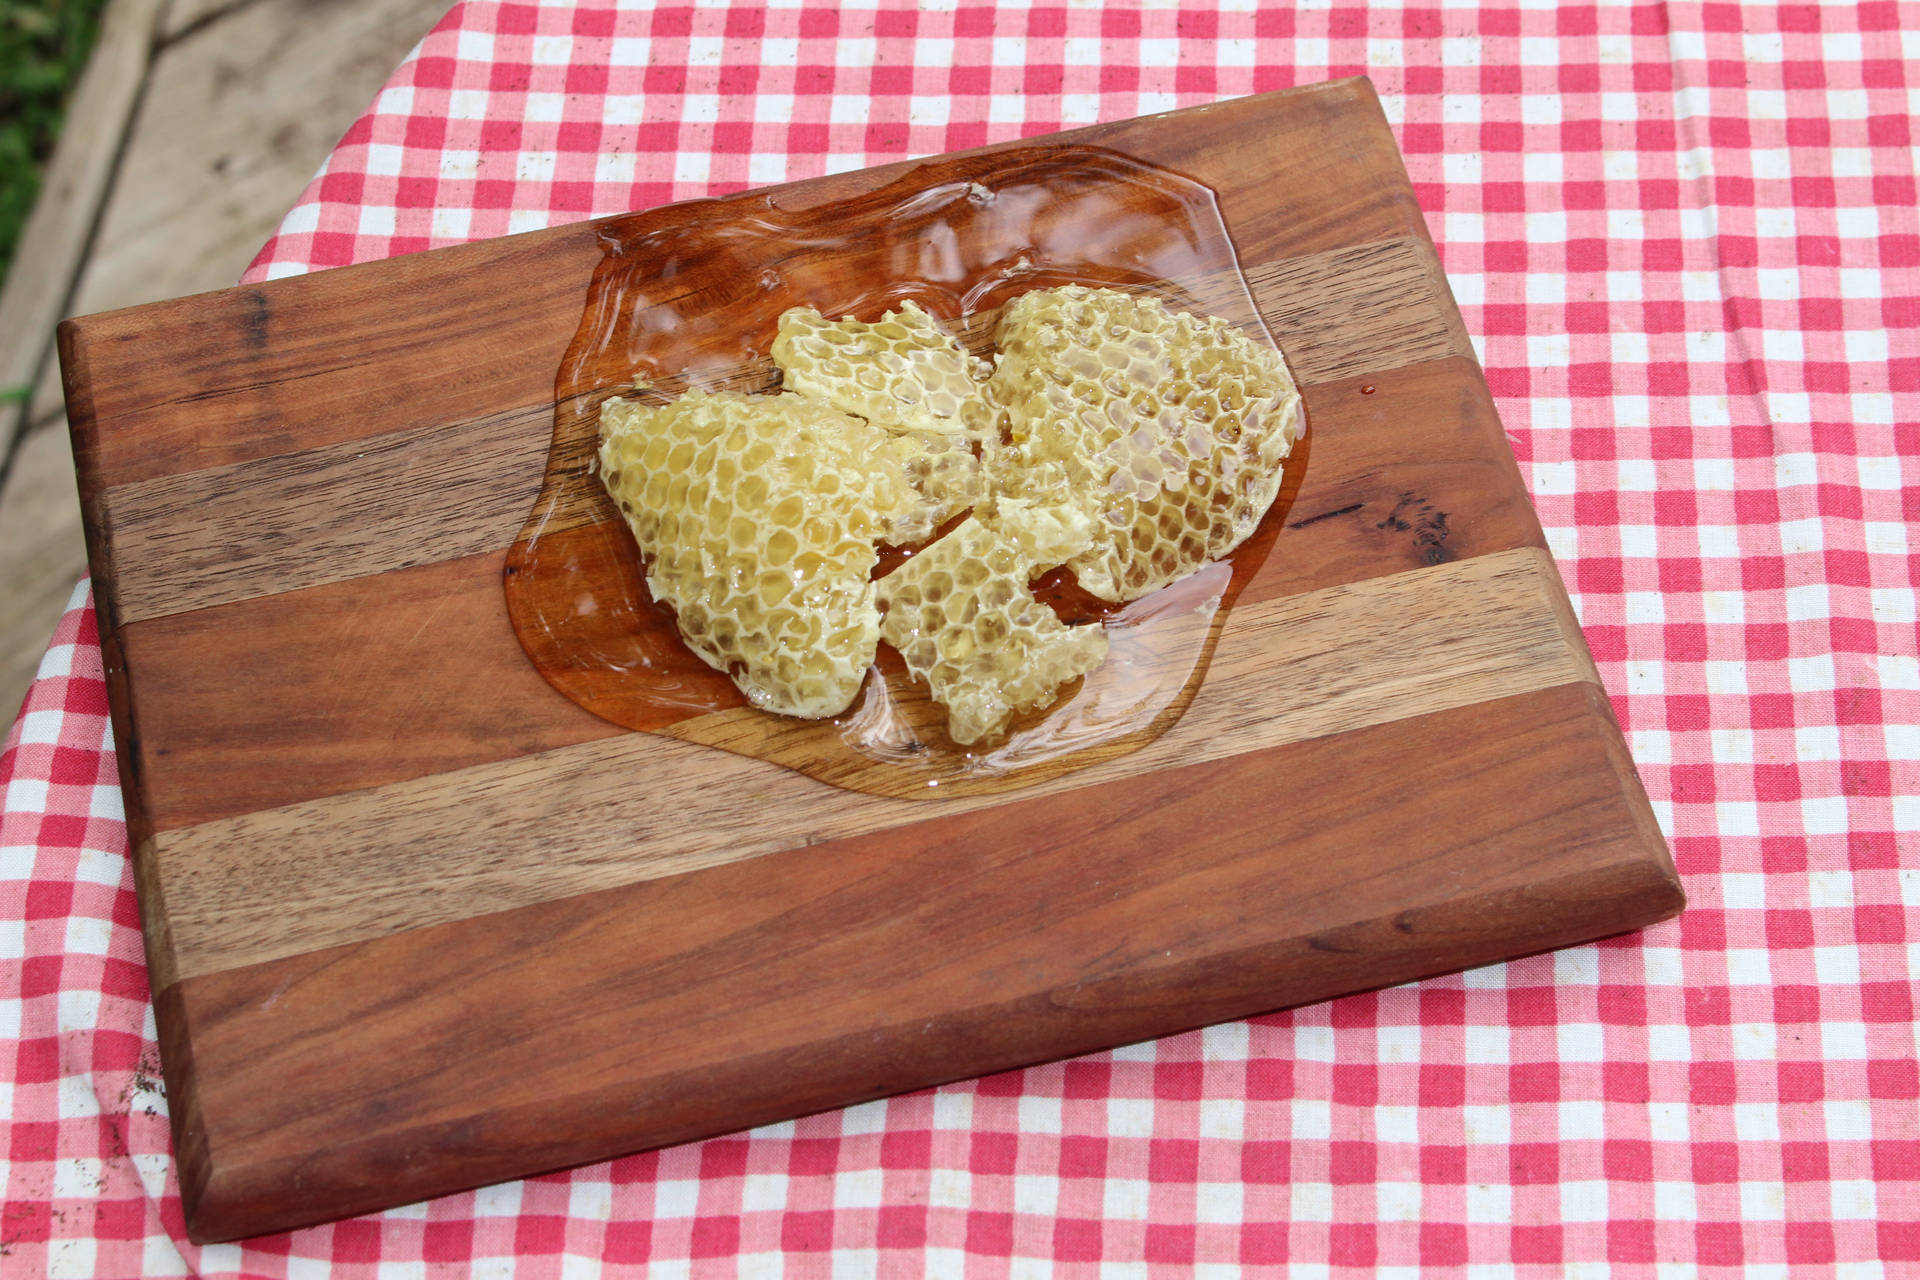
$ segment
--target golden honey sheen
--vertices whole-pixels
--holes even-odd
[[[934,318],[909,300],[871,324],[848,317],[828,322],[813,308],[793,308],[782,315],[771,355],[787,388],[889,428],[941,433],[981,429],[979,395],[992,367],[972,355]]]
[[[1108,650],[1107,636],[1098,625],[1067,627],[1028,590],[1031,577],[1061,561],[1065,554],[1033,558],[1035,546],[1047,546],[1045,534],[1024,544],[971,517],[880,581],[881,600],[885,608],[881,637],[901,652],[908,669],[949,712],[949,736],[964,746],[1001,734],[1015,713],[1051,704],[1060,686],[1099,667]],[[1065,553],[1072,544],[1053,542],[1052,551]]]
[[[1108,644],[1099,624],[1067,627],[1028,588],[1038,574],[1064,563],[1091,594],[1112,602],[1135,600],[1227,555],[1251,534],[1280,491],[1283,461],[1303,429],[1300,396],[1280,354],[1223,320],[1172,311],[1158,297],[1070,285],[1028,292],[1006,305],[997,324],[995,362],[976,359],[935,318],[909,302],[869,323],[797,307],[783,315],[772,353],[785,389],[774,395],[692,392],[661,405],[614,398],[601,411],[598,470],[648,561],[647,582],[672,609],[685,642],[764,710],[815,718],[837,715],[854,701],[882,638],[948,712],[950,737],[964,746],[1003,735],[1015,714],[1050,705],[1061,687],[1101,664]],[[880,545],[917,546],[963,512],[970,515],[875,583]]]
[[[685,643],[708,664],[729,674],[754,706],[788,715],[818,718],[837,714],[854,700],[874,656],[880,622],[870,575],[877,561],[877,544],[894,536],[896,524],[918,525],[925,508],[881,429],[798,395],[758,396],[694,391],[658,407],[614,399],[602,408],[598,470],[647,560],[647,583],[655,598],[672,606]]]
[[[1116,602],[1137,599],[1230,553],[1253,532],[1279,493],[1284,460],[1303,429],[1301,398],[1280,354],[1222,319],[1171,311],[1157,297],[1072,286],[1029,292],[1013,300],[1001,315],[996,338],[999,354],[989,393],[1005,414],[1010,443],[989,455],[989,482],[997,491],[1045,503],[1078,505],[1091,517],[1098,533],[1089,549],[1068,561],[1081,586],[1099,598]]]

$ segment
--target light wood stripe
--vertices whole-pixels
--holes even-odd
[[[106,498],[114,530],[120,621],[127,623],[505,548],[515,538],[539,488],[552,426],[552,406],[543,402],[442,426],[418,428],[112,487]],[[1431,247],[1416,237],[1403,237],[1263,264],[1249,271],[1249,280],[1274,333],[1304,386],[1470,353],[1430,283]],[[765,382],[765,369],[746,381]]]
[[[634,734],[163,833],[149,850],[153,881],[168,905],[173,955],[157,959],[156,988],[183,978],[1002,804],[1009,793],[923,802],[854,795],[760,761],[650,735]],[[1240,607],[1228,616],[1208,676],[1182,721],[1137,753],[1011,795],[1054,795],[1168,767],[1217,759],[1579,681],[1599,682],[1547,554],[1528,547]]]
[[[496,413],[466,423],[420,428],[116,487],[108,492],[119,573],[120,620],[125,623],[505,548],[511,543],[539,490],[552,428],[550,404]]]
[[[1449,300],[1435,253],[1424,239],[1403,237],[1263,264],[1248,270],[1248,279],[1270,329],[1302,385],[1320,385],[1433,360],[1472,355],[1471,344]]]

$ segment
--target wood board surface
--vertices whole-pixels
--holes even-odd
[[[555,369],[574,331],[600,247],[587,223],[67,322],[61,352],[189,1228],[202,1241],[275,1230],[1621,932],[1678,911],[1680,887],[1546,547],[1371,86],[1356,79],[1062,134],[1176,169],[1214,188],[1261,312],[1301,378],[1312,456],[1272,546],[1221,630],[1208,675],[1179,723],[1139,751],[1020,791],[923,802],[853,794],[753,758],[602,722],[548,687],[522,654],[506,617],[500,574],[545,469]],[[898,166],[785,187],[793,208],[845,197],[899,175]]]

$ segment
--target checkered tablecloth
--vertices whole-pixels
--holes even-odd
[[[1920,5],[1496,4],[990,6],[955,0],[830,6],[790,0],[771,6],[460,5],[400,67],[247,272],[255,280],[1349,74],[1369,73],[1380,91],[1541,515],[1693,903],[1684,917],[1636,936],[230,1247],[184,1242],[92,611],[78,591],[0,758],[0,1107],[6,1139],[0,1265],[5,1275],[432,1275],[440,1264],[538,1277],[644,1261],[662,1275],[1233,1274],[1248,1263],[1340,1274],[1896,1277],[1920,1275],[1920,1062],[1914,1009],[1920,934],[1920,694],[1914,520],[1920,513],[1920,242],[1913,115],[1920,90]]]

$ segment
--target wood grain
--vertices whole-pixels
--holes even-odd
[[[56,147],[46,166],[40,192],[21,231],[16,253],[11,255],[0,291],[0,392],[31,387],[52,348],[51,332],[64,311],[113,176],[125,123],[139,101],[149,54],[165,0],[113,0],[102,16],[98,42],[72,94]],[[27,406],[10,401],[0,402],[0,460],[4,460],[27,423]]]
[[[501,556],[490,553],[132,623],[118,635],[125,662],[141,674],[129,701],[139,728],[122,727],[117,742],[147,781],[154,829],[162,831],[608,736],[616,730],[552,692],[522,657],[501,610]],[[1249,602],[1544,542],[1490,399],[1469,360],[1452,358],[1308,389],[1309,454],[1301,487],[1287,516],[1286,551],[1266,557],[1242,598]],[[488,672],[488,698],[466,697],[473,671]],[[236,669],[256,673],[256,680],[234,681]]]
[[[432,425],[124,485],[114,490],[113,511],[124,568],[119,576],[121,624],[471,555],[504,550],[536,493],[546,459],[551,407],[544,403],[449,425]]]
[[[499,603],[503,552],[363,578],[258,604],[227,606],[134,625],[121,632],[124,668],[138,674],[127,696],[129,732],[116,730],[116,747],[135,767],[153,801],[149,829],[164,830],[281,805],[293,799],[347,793],[398,778],[424,777],[483,760],[504,760],[623,732],[556,695],[527,664]],[[484,673],[485,696],[475,697],[476,673]]]
[[[1457,314],[1431,284],[1438,263],[1430,242],[1409,236],[1280,260],[1247,264],[1246,275],[1270,331],[1284,352],[1299,383],[1309,387],[1451,357],[1471,357],[1472,351]]]
[[[760,760],[642,736],[623,736],[204,824],[158,836],[149,858],[170,908],[173,955],[157,962],[163,982],[447,921],[762,855],[787,848],[951,818],[1007,799],[996,794],[920,799],[860,798]],[[1569,683],[1598,683],[1582,639],[1550,606],[1559,582],[1544,551],[1521,549],[1292,596],[1236,605],[1223,629],[1208,677],[1178,725],[1135,753],[1016,794],[1075,795],[1072,812],[1103,810],[1148,774]],[[700,741],[758,732],[761,715],[749,710],[708,716]]]
[[[579,319],[598,249],[589,224],[78,320],[62,327],[60,345],[190,1233],[202,1240],[273,1229],[1616,932],[1677,910],[1678,886],[1369,86],[1344,82],[1077,132],[1213,186],[1261,307],[1303,375],[1310,424],[1297,491],[1257,532],[1204,682],[1178,725],[1139,752],[1007,794],[923,800],[857,795],[724,750],[615,729],[549,689],[517,646],[503,609],[502,558],[540,476],[558,359]],[[787,208],[872,190],[905,170],[899,166],[781,188]],[[722,745],[768,726],[722,711],[682,728]]]
[[[115,486],[111,508],[122,562],[118,580],[121,624],[504,548],[511,542],[539,486],[551,400],[469,420],[411,428]],[[1433,250],[1415,237],[1401,238],[1254,266],[1247,274],[1264,314],[1304,387],[1470,353],[1432,292],[1424,260]],[[749,384],[763,382],[772,364],[743,375]]]
[[[102,493],[137,481],[394,432],[476,419],[503,408],[535,403],[546,397],[594,255],[589,230],[562,228],[276,281],[67,321],[60,329],[69,411],[83,481]],[[514,307],[449,289],[449,274],[514,280]],[[177,326],[198,342],[172,353],[164,367],[153,360],[152,331]],[[111,380],[82,376],[77,398],[74,373],[97,363],[124,372]]]
[[[183,981],[161,995],[171,1061],[191,1063],[185,1205],[203,1239],[273,1228],[685,1139],[1586,939],[1672,913],[1681,899],[1670,870],[1647,859],[1615,755],[1592,727],[1607,711],[1598,689],[1582,683],[1143,776],[1064,827],[1052,797],[1018,798],[943,822],[841,839],[773,856]],[[1230,797],[1247,820],[1223,821],[1220,797]]]
[[[316,170],[417,41],[447,10],[446,0],[358,0],[354,3],[314,5],[303,0],[169,0],[144,81],[130,80],[139,91],[137,107],[124,133],[107,142],[119,160],[66,314],[87,314],[231,286],[313,179]],[[32,398],[31,421],[40,426],[61,413],[60,369],[50,360]]]
[[[72,418],[88,484],[101,488],[435,424],[464,421],[549,399],[555,368],[580,315],[588,275],[599,254],[592,225],[583,223],[74,320],[62,325],[63,365],[113,366],[114,379],[83,378],[83,403]],[[1378,101],[1364,81],[1342,81],[1295,91],[1283,113],[1256,96],[1183,113],[1171,131],[1161,115],[1074,130],[1049,140],[1111,147],[1185,172],[1203,154],[1243,261],[1257,263],[1410,235],[1428,239],[1389,131],[1350,127],[1359,118],[1379,119]],[[779,188],[781,198],[807,203],[876,187],[913,168],[905,162]],[[194,333],[194,343],[164,349],[150,340],[156,331]],[[1268,182],[1275,156],[1287,156],[1287,182]],[[258,428],[261,423],[299,422],[297,437]],[[513,306],[501,306],[501,283],[510,281]],[[341,343],[341,320],[351,318],[351,344]],[[1379,174],[1388,181],[1356,181],[1356,174]]]

